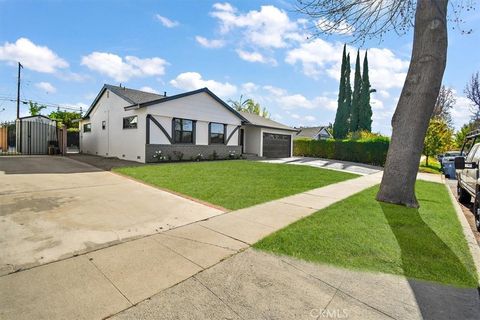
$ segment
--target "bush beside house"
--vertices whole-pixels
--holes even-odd
[[[320,140],[302,139],[294,140],[293,149],[294,156],[305,156],[356,162],[374,165],[382,166],[385,164],[389,143],[389,139],[385,137],[376,137],[371,139],[359,140],[335,140],[331,139],[327,140]]]

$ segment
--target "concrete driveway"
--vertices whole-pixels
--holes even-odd
[[[380,172],[384,169],[381,167],[364,164],[345,161],[328,159],[305,157],[290,157],[288,158],[281,158],[277,159],[263,160],[263,162],[276,163],[280,163],[311,166],[319,168],[323,168],[332,170],[343,171],[349,172],[361,175],[368,175]]]
[[[30,157],[0,157],[0,249],[0,275],[102,248],[127,240],[152,234],[208,218],[222,213],[223,211],[146,185],[74,160],[62,157],[32,156]]]

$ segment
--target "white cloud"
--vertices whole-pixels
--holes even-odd
[[[159,92],[153,88],[148,86],[143,86],[145,87],[142,87],[138,90],[142,91],[156,94],[159,94]]]
[[[165,72],[165,67],[168,63],[164,59],[157,57],[143,59],[133,56],[127,56],[123,58],[115,54],[102,52],[94,52],[82,58],[81,64],[86,66],[92,70],[108,76],[119,82],[128,80],[134,77],[159,76],[163,75]]]
[[[51,83],[47,82],[40,82],[35,84],[36,87],[47,93],[55,93],[57,90]]]
[[[196,36],[195,38],[198,43],[204,47],[209,48],[220,48],[224,46],[225,44],[224,40],[218,39],[210,39],[210,40],[204,37],[200,36]]]
[[[287,45],[286,39],[297,36],[298,27],[296,22],[290,20],[286,12],[274,6],[270,5],[261,6],[260,11],[252,10],[245,14],[237,13],[237,10],[228,3],[220,4],[218,3],[213,6],[215,10],[210,14],[219,20],[221,33],[225,34],[236,29],[241,31],[245,40],[250,44],[258,47],[267,48],[281,48]]]
[[[340,63],[343,47],[343,45],[339,43],[334,44],[318,38],[312,41],[303,43],[298,47],[287,52],[285,62],[294,65],[298,63],[302,64],[303,73],[308,76],[316,78],[316,77],[335,63]]]
[[[276,96],[281,96],[286,94],[286,90],[284,90],[284,89],[269,85],[262,86],[264,87],[262,88],[266,90],[270,93]]]
[[[263,56],[261,53],[257,52],[250,52],[239,49],[236,50],[236,51],[239,57],[243,60],[250,62],[269,63],[267,64],[277,65],[277,61],[273,58],[268,58]]]
[[[32,41],[26,38],[20,38],[14,43],[5,42],[3,46],[0,46],[0,60],[6,61],[10,63],[15,63],[20,62],[24,67],[35,71],[47,73],[54,73],[60,69],[67,68],[69,65],[64,59],[60,58],[57,54],[47,47],[34,44]]]
[[[269,85],[262,86],[267,93],[263,95],[270,101],[281,108],[285,110],[312,109],[322,108],[328,110],[336,110],[337,106],[337,101],[324,95],[315,97],[313,99],[309,99],[303,95],[298,93],[294,94],[289,94],[287,90]]]
[[[371,97],[370,101],[372,102],[370,103],[373,110],[377,110],[385,108],[384,107],[383,101],[373,97]]]
[[[297,125],[295,126],[304,126],[304,124],[302,123],[306,122],[311,123],[316,121],[316,117],[312,115],[309,115],[303,116],[296,113],[292,113],[288,111],[285,113],[288,115],[293,119],[296,120]]]
[[[398,58],[390,49],[370,48],[368,52],[369,71],[370,79],[373,88],[378,89],[403,88],[404,83],[409,64],[409,61]]]
[[[242,88],[245,92],[249,93],[258,90],[258,85],[252,82],[249,82],[242,84]]]
[[[213,80],[208,80],[202,79],[201,73],[193,72],[187,72],[179,74],[175,79],[169,81],[171,85],[177,88],[185,90],[194,90],[206,87],[216,94],[223,97],[229,97],[237,92],[237,87],[227,82],[223,83]]]
[[[303,43],[298,47],[288,51],[286,56],[285,61],[291,65],[300,64],[305,75],[317,79],[320,75],[325,74],[334,79],[338,80],[341,66],[341,58],[343,47],[342,43],[333,43],[320,39],[316,39],[309,42]],[[368,50],[369,74],[372,87],[378,90],[382,90],[382,96],[388,95],[387,89],[403,87],[409,62],[398,57],[389,49],[383,48],[372,48]],[[356,48],[346,46],[351,55],[352,70],[353,70],[356,56]],[[360,53],[362,66],[363,68],[363,57],[365,53],[362,49]]]
[[[390,93],[386,90],[377,90],[376,94],[380,95],[383,98],[388,98],[390,97]]]
[[[315,25],[319,30],[325,33],[330,34],[351,35],[355,29],[351,25],[344,21],[342,21],[338,24],[336,24],[332,21],[322,18],[320,19],[319,18],[315,24]]]
[[[161,22],[162,25],[168,28],[173,28],[179,25],[179,22],[177,21],[170,20],[169,18],[162,16],[158,14],[155,15],[155,16],[157,20]]]
[[[457,130],[461,128],[464,124],[469,122],[472,115],[473,105],[471,101],[465,97],[456,95],[456,92],[454,91],[456,102],[451,111],[452,118],[454,122],[454,125]]]
[[[289,95],[281,96],[277,98],[277,101],[282,108],[285,109],[294,109],[301,108],[312,109],[318,106],[316,105],[315,105],[314,101],[308,99],[304,96],[300,94],[292,94],[294,95]]]

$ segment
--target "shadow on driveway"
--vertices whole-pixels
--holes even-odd
[[[102,169],[81,163],[80,162],[70,161],[64,157],[60,156],[0,156],[0,174],[68,174],[75,173],[98,172],[102,171]]]

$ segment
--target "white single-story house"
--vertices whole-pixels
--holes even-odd
[[[296,128],[298,131],[294,138],[294,139],[303,138],[308,138],[316,140],[332,139],[334,137],[333,136],[329,131],[327,126],[319,126],[315,127],[304,127]]]
[[[298,130],[254,114],[236,111],[207,88],[200,89],[171,96],[157,94],[126,88],[122,86],[104,85],[101,90],[80,122],[80,149],[81,153],[112,157],[146,163],[156,161],[154,155],[159,151],[175,160],[181,157],[188,160],[202,154],[206,159],[214,153],[220,157],[226,157],[233,153],[237,154],[250,154],[262,157],[288,157],[292,155],[293,138]]]

